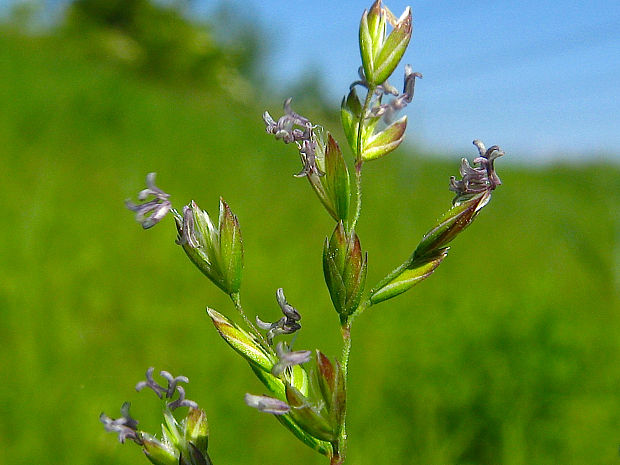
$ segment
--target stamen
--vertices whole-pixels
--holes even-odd
[[[276,293],[276,297],[277,301],[283,312],[286,317],[295,321],[299,321],[301,318],[301,316],[297,310],[288,303],[286,299],[282,288],[279,288]]]
[[[291,107],[292,98],[287,98],[284,103],[284,114],[276,122],[267,111],[263,113],[263,119],[265,123],[267,133],[275,135],[276,139],[281,139],[286,144],[295,142],[298,147],[303,166],[302,170],[294,176],[301,177],[314,173],[323,176],[324,174],[318,167],[316,163],[316,155],[317,145],[319,142],[314,131],[316,127],[310,120],[294,112]]]
[[[302,318],[298,311],[287,302],[282,288],[279,288],[276,293],[276,297],[284,316],[274,323],[270,323],[264,322],[257,317],[256,318],[257,325],[264,330],[268,330],[266,334],[267,340],[269,344],[272,344],[273,340],[276,336],[287,334],[291,334],[299,330],[302,326],[297,322]]]
[[[135,204],[129,200],[125,201],[126,207],[136,213],[136,221],[140,223],[144,229],[148,229],[152,227],[163,219],[171,209],[171,203],[169,200],[170,195],[154,185],[156,173],[149,173],[146,178],[147,188],[139,192],[138,197],[139,201],[145,201],[150,195],[155,198],[142,204]]]
[[[462,179],[458,181],[453,175],[450,179],[450,189],[457,194],[453,201],[455,203],[469,196],[486,191],[494,190],[497,186],[501,185],[501,181],[494,168],[494,161],[505,154],[499,147],[495,145],[487,149],[483,143],[479,140],[474,140],[473,144],[478,148],[479,156],[473,160],[474,166],[470,166],[468,160],[464,158],[461,161],[460,172]]]
[[[142,381],[136,384],[136,390],[140,391],[146,387],[151,388],[157,395],[161,399],[165,398],[170,399],[174,396],[176,390],[177,392],[178,390],[180,398],[176,401],[172,402],[168,404],[171,409],[177,408],[179,406],[193,406],[197,407],[196,403],[192,401],[186,401],[184,389],[177,384],[181,382],[189,384],[189,379],[185,376],[179,376],[175,377],[166,371],[161,371],[160,374],[168,383],[167,389],[157,383],[153,378],[154,367],[150,367],[146,373],[146,381]],[[172,405],[175,407],[170,407]]]
[[[277,376],[286,370],[286,369],[295,365],[306,363],[311,359],[311,350],[295,351],[290,351],[288,347],[280,341],[276,346],[276,350],[279,360],[273,367],[271,371],[274,376]]]
[[[183,218],[181,227],[181,231],[176,241],[178,245],[188,244],[191,248],[198,248],[200,244],[199,243],[195,236],[195,231],[193,211],[189,206],[183,206]]]
[[[160,375],[168,381],[168,388],[166,394],[166,398],[171,398],[173,395],[178,383],[180,382],[189,383],[189,379],[185,376],[181,376],[173,377],[169,372],[165,371],[160,371]]]
[[[129,415],[130,402],[124,402],[121,408],[121,417],[117,419],[113,419],[102,413],[99,418],[103,424],[106,431],[116,433],[119,435],[119,442],[124,443],[126,439],[132,440],[138,444],[142,444],[142,441],[137,431],[138,422]]]
[[[155,392],[157,396],[162,400],[164,393],[167,393],[167,389],[161,386],[156,382],[154,381],[153,377],[154,367],[150,367],[146,373],[146,381],[142,381],[136,384],[135,389],[139,392],[146,387],[151,388]]]
[[[247,393],[244,399],[246,404],[251,407],[255,408],[262,412],[269,413],[276,415],[282,415],[288,413],[290,409],[289,405],[282,401],[268,396],[258,396]]]
[[[199,405],[195,402],[187,399],[185,399],[185,392],[182,386],[176,386],[176,390],[178,391],[179,395],[178,399],[167,404],[169,409],[173,411],[174,410],[180,407],[187,407],[197,409]],[[167,397],[173,397],[171,395]]]

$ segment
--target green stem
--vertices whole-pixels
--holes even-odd
[[[371,294],[375,290],[379,289],[391,281],[397,276],[399,275],[413,263],[413,255],[403,263],[393,270],[387,275],[378,283],[375,285],[371,291]]]
[[[360,160],[356,162],[355,167],[356,189],[356,211],[349,230],[354,231],[361,213],[362,201],[362,166],[363,162],[360,158]]]
[[[364,310],[373,305],[369,297],[367,300],[363,301],[351,315],[350,314],[349,320],[349,324],[351,324],[354,319],[361,314]]]
[[[244,321],[253,334],[253,335],[257,337],[265,349],[271,352],[273,351],[262,334],[258,330],[255,326],[249,319],[245,313],[241,304],[239,291],[235,293],[231,293],[230,297],[240,315],[241,315]]]
[[[375,86],[369,86],[365,100],[361,111],[359,124],[358,126],[357,141],[357,145],[356,162],[361,162],[362,158],[363,149],[362,144],[362,136],[364,127],[364,123],[366,119],[366,115],[370,106],[375,89]]]
[[[357,145],[355,167],[356,189],[356,208],[355,213],[350,225],[349,231],[354,231],[356,227],[361,214],[362,202],[362,185],[363,149],[362,144],[364,125],[369,107],[370,107],[375,88],[374,86],[369,86],[367,94],[360,115],[357,134]],[[371,304],[369,299],[358,307],[354,313],[347,318],[343,318],[341,326],[341,330],[343,341],[343,345],[342,354],[340,360],[340,369],[342,370],[344,380],[345,400],[346,398],[348,379],[348,368],[351,346],[351,327],[353,319]],[[330,465],[341,465],[345,463],[346,457],[347,440],[346,419],[346,405],[340,432],[338,439],[333,444],[334,453],[330,461]]]
[[[362,141],[362,137],[367,113],[372,101],[372,97],[374,93],[375,87],[369,87],[361,112],[360,117],[357,134],[357,144],[355,169],[356,183],[356,207],[355,214],[352,220],[349,230],[354,232],[361,213],[362,203],[362,171],[363,161],[362,156],[363,152]]]
[[[338,441],[334,441],[332,444],[332,454],[330,458],[330,465],[340,465],[344,463],[344,457],[340,455],[340,453],[338,447]]]
[[[343,370],[344,384],[345,394],[347,391],[348,365],[351,347],[351,320],[345,322],[341,327],[341,331],[343,340],[343,348],[340,363],[340,369]],[[346,425],[346,408],[343,416],[341,430],[336,444],[334,448],[335,452],[331,465],[339,465],[344,464],[346,455],[347,438]]]

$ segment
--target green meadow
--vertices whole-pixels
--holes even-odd
[[[0,230],[0,454],[7,465],[54,464],[91,465],[148,463],[134,444],[120,445],[115,436],[104,431],[98,419],[102,411],[115,418],[126,399],[145,430],[158,432],[158,403],[153,395],[133,391],[149,366],[189,376],[188,395],[206,410],[211,427],[209,451],[215,464],[322,465],[326,460],[298,442],[272,418],[243,404],[244,393],[265,393],[245,363],[224,344],[205,313],[207,305],[235,319],[232,303],[194,268],[174,241],[177,234],[170,217],[150,231],[143,231],[122,203],[143,188],[146,173],[156,171],[158,186],[170,193],[177,209],[192,199],[214,215],[221,195],[241,221],[245,250],[242,298],[249,315],[272,321],[280,317],[274,291],[280,286],[304,318],[295,348],[318,348],[332,357],[341,352],[337,320],[324,284],[321,257],[323,241],[334,227],[305,180],[292,177],[300,168],[296,151],[263,133],[261,89],[241,99],[221,91],[163,83],[89,56],[59,38],[25,37],[7,32],[0,34],[0,197],[4,206]],[[348,424],[350,464],[497,465],[617,464],[620,439],[620,166],[604,162],[528,167],[510,152],[496,164],[503,183],[474,224],[452,244],[450,254],[432,278],[399,297],[371,308],[353,327]],[[369,286],[412,253],[423,234],[450,205],[449,177],[458,173],[459,159],[419,153],[411,145],[365,167],[364,212],[357,232],[369,257]],[[279,115],[281,101],[265,103],[272,115]],[[334,114],[324,124],[337,128]]]

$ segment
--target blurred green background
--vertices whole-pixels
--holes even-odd
[[[133,391],[148,365],[191,377],[187,395],[206,409],[211,426],[210,451],[215,464],[320,464],[326,461],[301,444],[271,418],[244,406],[243,394],[265,392],[245,363],[221,341],[203,310],[208,305],[234,318],[231,304],[188,261],[174,241],[176,234],[171,219],[144,233],[122,203],[143,188],[146,172],[157,171],[158,185],[171,194],[177,208],[193,199],[214,215],[221,194],[241,220],[245,246],[244,301],[249,314],[273,321],[280,315],[273,295],[279,286],[302,314],[304,327],[297,340],[297,348],[318,348],[332,356],[340,352],[338,325],[322,278],[321,245],[333,226],[305,182],[290,176],[300,169],[295,151],[265,135],[261,115],[265,107],[278,116],[282,97],[267,90],[257,77],[261,33],[236,22],[236,40],[219,43],[209,26],[192,24],[176,11],[143,0],[115,1],[77,1],[64,17],[43,31],[30,25],[28,10],[16,9],[0,28],[0,194],[5,210],[0,227],[0,335],[4,345],[0,355],[0,448],[6,464],[147,464],[135,445],[121,446],[97,421],[101,410],[114,417],[126,399],[144,428],[156,432],[159,419],[155,397]],[[616,464],[620,439],[620,376],[619,239],[620,167],[612,162],[528,167],[511,163],[509,155],[497,163],[504,184],[472,227],[455,241],[449,257],[432,278],[403,296],[371,309],[354,326],[348,418],[351,464]],[[458,171],[458,161],[421,153],[410,146],[366,167],[364,215],[357,231],[369,256],[369,285],[407,257],[436,217],[450,206],[447,178]],[[305,96],[306,112],[330,128],[337,128],[336,110],[314,105],[311,91]]]

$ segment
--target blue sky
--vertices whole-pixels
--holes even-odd
[[[414,25],[413,39],[404,60],[425,76],[417,83],[415,101],[406,111],[409,117],[408,137],[423,147],[439,153],[470,153],[473,138],[480,138],[488,145],[497,144],[518,159],[540,161],[564,159],[581,160],[611,154],[620,161],[620,1],[530,1],[509,2],[485,0],[453,1],[419,1],[387,0],[385,4],[398,16],[409,3],[413,9]],[[261,0],[227,0],[255,19],[269,35],[270,52],[268,66],[274,83],[283,85],[297,78],[307,70],[320,70],[331,95],[339,100],[355,77],[359,61],[357,34],[362,10],[370,6],[371,1]],[[196,1],[196,9],[207,15],[217,2]],[[401,69],[391,82],[400,87]]]
[[[425,76],[416,85],[415,101],[405,110],[409,117],[408,140],[434,152],[452,155],[456,152],[466,154],[472,151],[471,141],[477,137],[489,145],[498,144],[515,159],[533,162],[564,159],[586,161],[594,157],[609,156],[620,162],[620,0],[568,1],[540,0],[503,1],[483,0],[453,1],[411,0],[383,0],[385,4],[398,16],[409,3],[413,9],[414,24],[413,39],[403,60]],[[323,77],[331,98],[338,102],[354,79],[360,62],[357,41],[358,26],[362,11],[370,6],[372,0],[192,0],[194,11],[206,19],[222,2],[237,7],[245,17],[254,18],[268,37],[269,54],[266,68],[273,84],[285,87],[305,72],[319,72]],[[402,65],[391,83],[401,87]],[[62,4],[67,0],[47,0],[48,4]],[[17,0],[0,0],[0,6]]]

